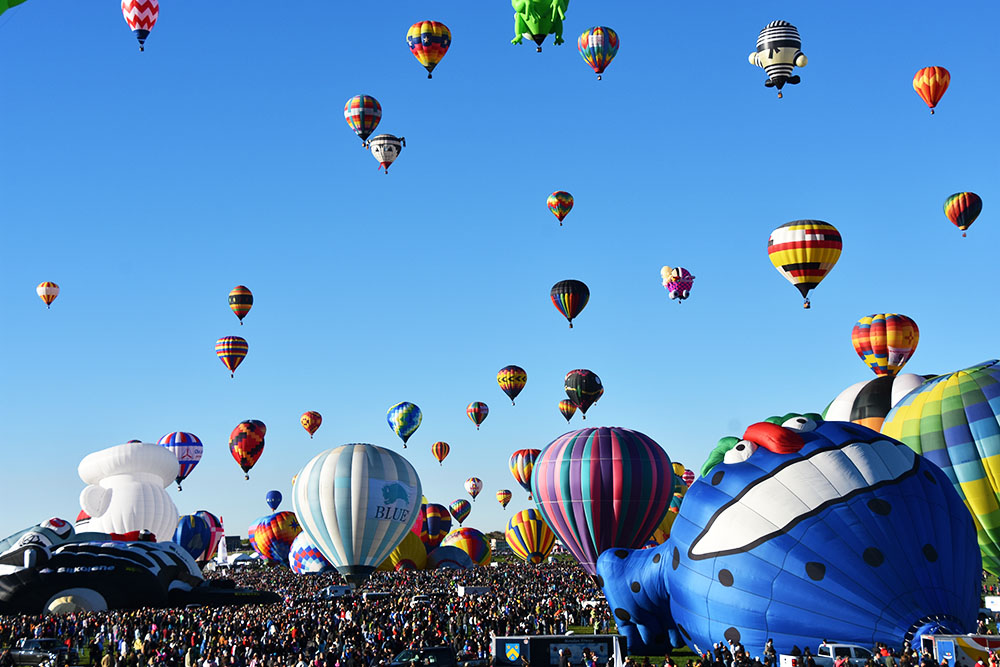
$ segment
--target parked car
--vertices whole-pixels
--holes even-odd
[[[833,667],[834,661],[839,658],[846,657],[851,667],[863,667],[872,655],[870,650],[860,646],[847,644],[823,644],[818,648],[813,657],[817,667]],[[802,667],[804,663],[802,656],[780,655],[779,660],[779,667]]]
[[[410,604],[411,608],[420,606],[424,606],[432,604],[432,598],[428,595],[416,595],[411,598]]]
[[[449,646],[439,646],[420,649],[406,649],[398,655],[389,663],[389,667],[412,667],[416,665],[423,665],[429,667],[487,667],[490,661],[483,659],[459,660],[453,648]]]
[[[21,638],[10,651],[12,659],[16,665],[40,665],[44,663],[50,663],[57,666],[78,664],[77,652],[69,648],[59,640],[51,638],[35,639]]]

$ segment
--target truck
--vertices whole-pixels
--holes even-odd
[[[826,643],[819,646],[813,654],[814,661],[818,667],[832,667],[838,658],[847,657],[850,667],[863,667],[872,655],[869,649],[856,645],[848,644]],[[805,663],[802,656],[795,656],[783,654],[779,656],[779,667],[803,667]]]
[[[488,661],[480,659],[459,659],[454,649],[450,646],[437,646],[418,649],[407,649],[400,653],[389,663],[389,667],[412,667],[416,665],[431,667],[487,667]]]
[[[597,657],[599,664],[607,664],[609,658],[615,658],[615,665],[623,664],[619,657],[627,654],[627,645],[625,636],[615,635],[568,634],[557,635],[499,636],[494,638],[491,648],[493,667],[559,667],[559,649],[568,650],[571,664],[579,664],[584,648],[590,649]]]
[[[25,665],[36,666],[46,663],[59,667],[66,665],[78,664],[78,657],[76,651],[68,648],[62,641],[52,638],[42,638],[38,639],[20,638],[10,652],[11,656],[15,665]]]
[[[949,667],[974,667],[978,661],[982,660],[984,664],[989,664],[989,652],[1000,651],[1000,635],[942,635],[922,635],[920,639],[920,650],[929,652],[938,664],[947,661]]]

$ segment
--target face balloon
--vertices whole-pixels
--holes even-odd
[[[569,0],[512,0],[512,5],[515,10],[515,35],[511,43],[519,45],[524,37],[536,43],[538,53],[542,51],[541,46],[548,34],[554,34],[554,44],[559,45],[563,43],[563,21],[566,17]]]
[[[665,265],[661,270],[661,281],[664,288],[668,291],[668,295],[670,299],[680,303],[689,297],[695,277],[686,269],[682,267],[673,268]]]
[[[804,300],[804,308],[810,308],[808,292],[816,287],[836,264],[842,251],[842,242],[840,234],[833,226],[828,223],[816,220],[800,220],[784,224],[772,232],[768,241],[768,256],[775,268],[798,289]]]
[[[861,359],[877,376],[894,375],[899,372],[915,352],[919,339],[919,330],[916,323],[910,318],[904,315],[892,313],[868,315],[862,318],[853,326],[851,338],[853,347]]]
[[[778,98],[782,98],[782,89],[785,84],[800,84],[800,76],[791,74],[794,67],[806,67],[808,60],[801,50],[801,40],[797,28],[786,21],[778,20],[770,23],[759,33],[755,51],[750,54],[749,60],[751,64],[764,69],[768,77],[764,86],[777,88]]]

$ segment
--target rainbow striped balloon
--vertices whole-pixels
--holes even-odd
[[[532,500],[531,489],[531,476],[534,464],[542,450],[536,449],[521,449],[514,452],[509,459],[509,469],[512,475],[517,482],[529,495],[529,500]]]
[[[852,344],[856,352],[865,364],[878,376],[891,376],[897,374],[912,356],[919,342],[919,330],[916,323],[910,318],[904,315],[892,313],[868,315],[859,319],[852,329]]]
[[[981,213],[983,204],[981,198],[974,192],[960,192],[949,196],[944,203],[944,213],[949,220],[963,231],[962,237],[966,237],[966,231]]]
[[[217,340],[215,347],[215,352],[224,365],[231,371],[231,377],[234,377],[234,372],[242,362],[248,353],[248,344],[246,340],[237,336],[226,336]]]
[[[504,510],[509,503],[512,497],[512,492],[507,489],[502,489],[497,491],[495,495],[497,500],[502,506]]]
[[[453,546],[459,548],[467,554],[475,565],[486,566],[491,562],[491,548],[489,543],[481,532],[475,528],[465,527],[453,531],[446,536],[441,545],[443,547]]]
[[[464,499],[458,499],[449,504],[449,510],[452,516],[461,525],[469,516],[472,507],[470,502]]]
[[[540,512],[533,509],[528,509],[519,512],[512,517],[508,523],[505,534],[505,539],[508,545],[515,554],[527,563],[536,564],[542,563],[551,551],[555,541],[555,534],[544,520]]]
[[[666,514],[673,496],[673,470],[668,456],[656,442],[640,432],[617,427],[584,428],[565,434],[544,448],[535,463],[532,475],[532,490],[536,504],[545,520],[588,573],[595,576],[597,556],[607,549],[617,547],[638,549],[645,544]]]

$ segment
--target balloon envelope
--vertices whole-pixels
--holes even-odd
[[[387,571],[422,570],[426,568],[427,560],[427,552],[423,543],[418,536],[411,532],[407,532],[400,543],[379,566],[378,570]]]
[[[197,514],[180,516],[172,541],[178,545],[195,559],[199,559],[210,545],[212,531],[206,520]]]
[[[578,50],[585,61],[601,79],[601,75],[617,54],[620,44],[618,34],[612,29],[605,26],[597,26],[584,31],[578,39]]]
[[[269,560],[287,565],[289,564],[289,555],[291,544],[302,530],[295,513],[287,511],[281,511],[266,517],[260,522],[255,531],[255,542],[258,552]]]
[[[289,565],[292,571],[297,574],[317,574],[331,570],[333,567],[314,544],[309,540],[308,535],[304,532],[300,532],[292,542],[289,553]]]
[[[784,224],[773,231],[768,239],[768,256],[775,268],[798,289],[805,301],[806,308],[809,304],[807,296],[809,291],[816,287],[836,264],[842,251],[842,240],[839,231],[831,224],[816,220],[799,220]]]
[[[536,564],[542,563],[551,551],[555,541],[555,534],[544,520],[540,512],[533,509],[527,509],[519,512],[512,517],[508,523],[505,534],[506,543],[516,555],[527,563]]]
[[[282,494],[276,490],[272,490],[267,492],[265,496],[265,500],[270,509],[273,511],[276,511],[282,500]]]
[[[427,569],[451,569],[460,570],[471,569],[474,565],[469,555],[461,549],[455,546],[439,546],[428,554],[427,563]]]
[[[157,443],[171,452],[177,457],[179,464],[179,472],[175,480],[179,490],[182,481],[187,478],[200,461],[203,453],[203,444],[198,437],[191,433],[179,432],[172,432],[161,437]]]
[[[862,425],[875,430],[880,430],[884,420],[892,408],[896,406],[902,398],[922,384],[928,377],[906,373],[888,375],[856,383],[839,393],[822,414],[823,419],[829,421],[846,421]]]
[[[527,375],[524,369],[515,365],[509,365],[499,370],[497,374],[497,381],[501,389],[511,400],[513,405],[515,399],[523,389],[527,381]]]
[[[919,330],[916,323],[910,318],[904,315],[892,313],[870,315],[861,318],[852,329],[852,344],[856,352],[865,364],[878,376],[893,375],[899,372],[915,352],[919,339]]]
[[[411,52],[428,72],[428,78],[432,78],[432,72],[447,52],[451,43],[451,34],[449,29],[442,23],[434,21],[421,21],[412,25],[407,32],[406,40]]]
[[[534,465],[541,450],[537,449],[521,449],[514,452],[511,456],[508,463],[510,472],[519,485],[529,494],[529,500],[532,500],[531,491],[531,476]]]
[[[917,71],[913,79],[913,88],[929,108],[933,114],[936,106],[949,86],[950,80],[950,74],[948,70],[942,67],[933,66],[923,68]]]
[[[479,530],[469,527],[464,527],[455,530],[448,534],[442,542],[441,547],[457,547],[466,553],[474,564],[480,566],[487,566],[491,559],[491,548],[489,543]]]
[[[451,529],[452,519],[448,509],[444,505],[424,503],[420,508],[415,522],[411,532],[418,535],[425,547],[425,551],[428,553],[438,546]]]
[[[390,427],[403,442],[405,449],[406,443],[419,426],[422,420],[422,413],[419,407],[412,403],[404,401],[396,404],[390,407],[387,412],[387,421]]]
[[[238,318],[241,323],[252,307],[253,303],[253,296],[251,291],[245,286],[239,285],[231,290],[228,296],[228,302],[231,309]]]
[[[582,311],[589,301],[590,291],[586,284],[577,280],[564,280],[555,284],[550,291],[550,297],[554,306],[569,321],[569,327],[573,328],[572,322]]]
[[[483,486],[482,480],[476,477],[469,477],[464,484],[465,489],[473,499],[473,502],[482,490]]]
[[[471,504],[469,501],[462,499],[458,499],[449,504],[449,511],[456,521],[461,525],[468,517],[471,511]]]
[[[369,95],[357,95],[347,101],[344,108],[344,117],[349,126],[362,141],[363,145],[367,146],[367,139],[374,131],[382,118],[382,108],[377,99]]]

